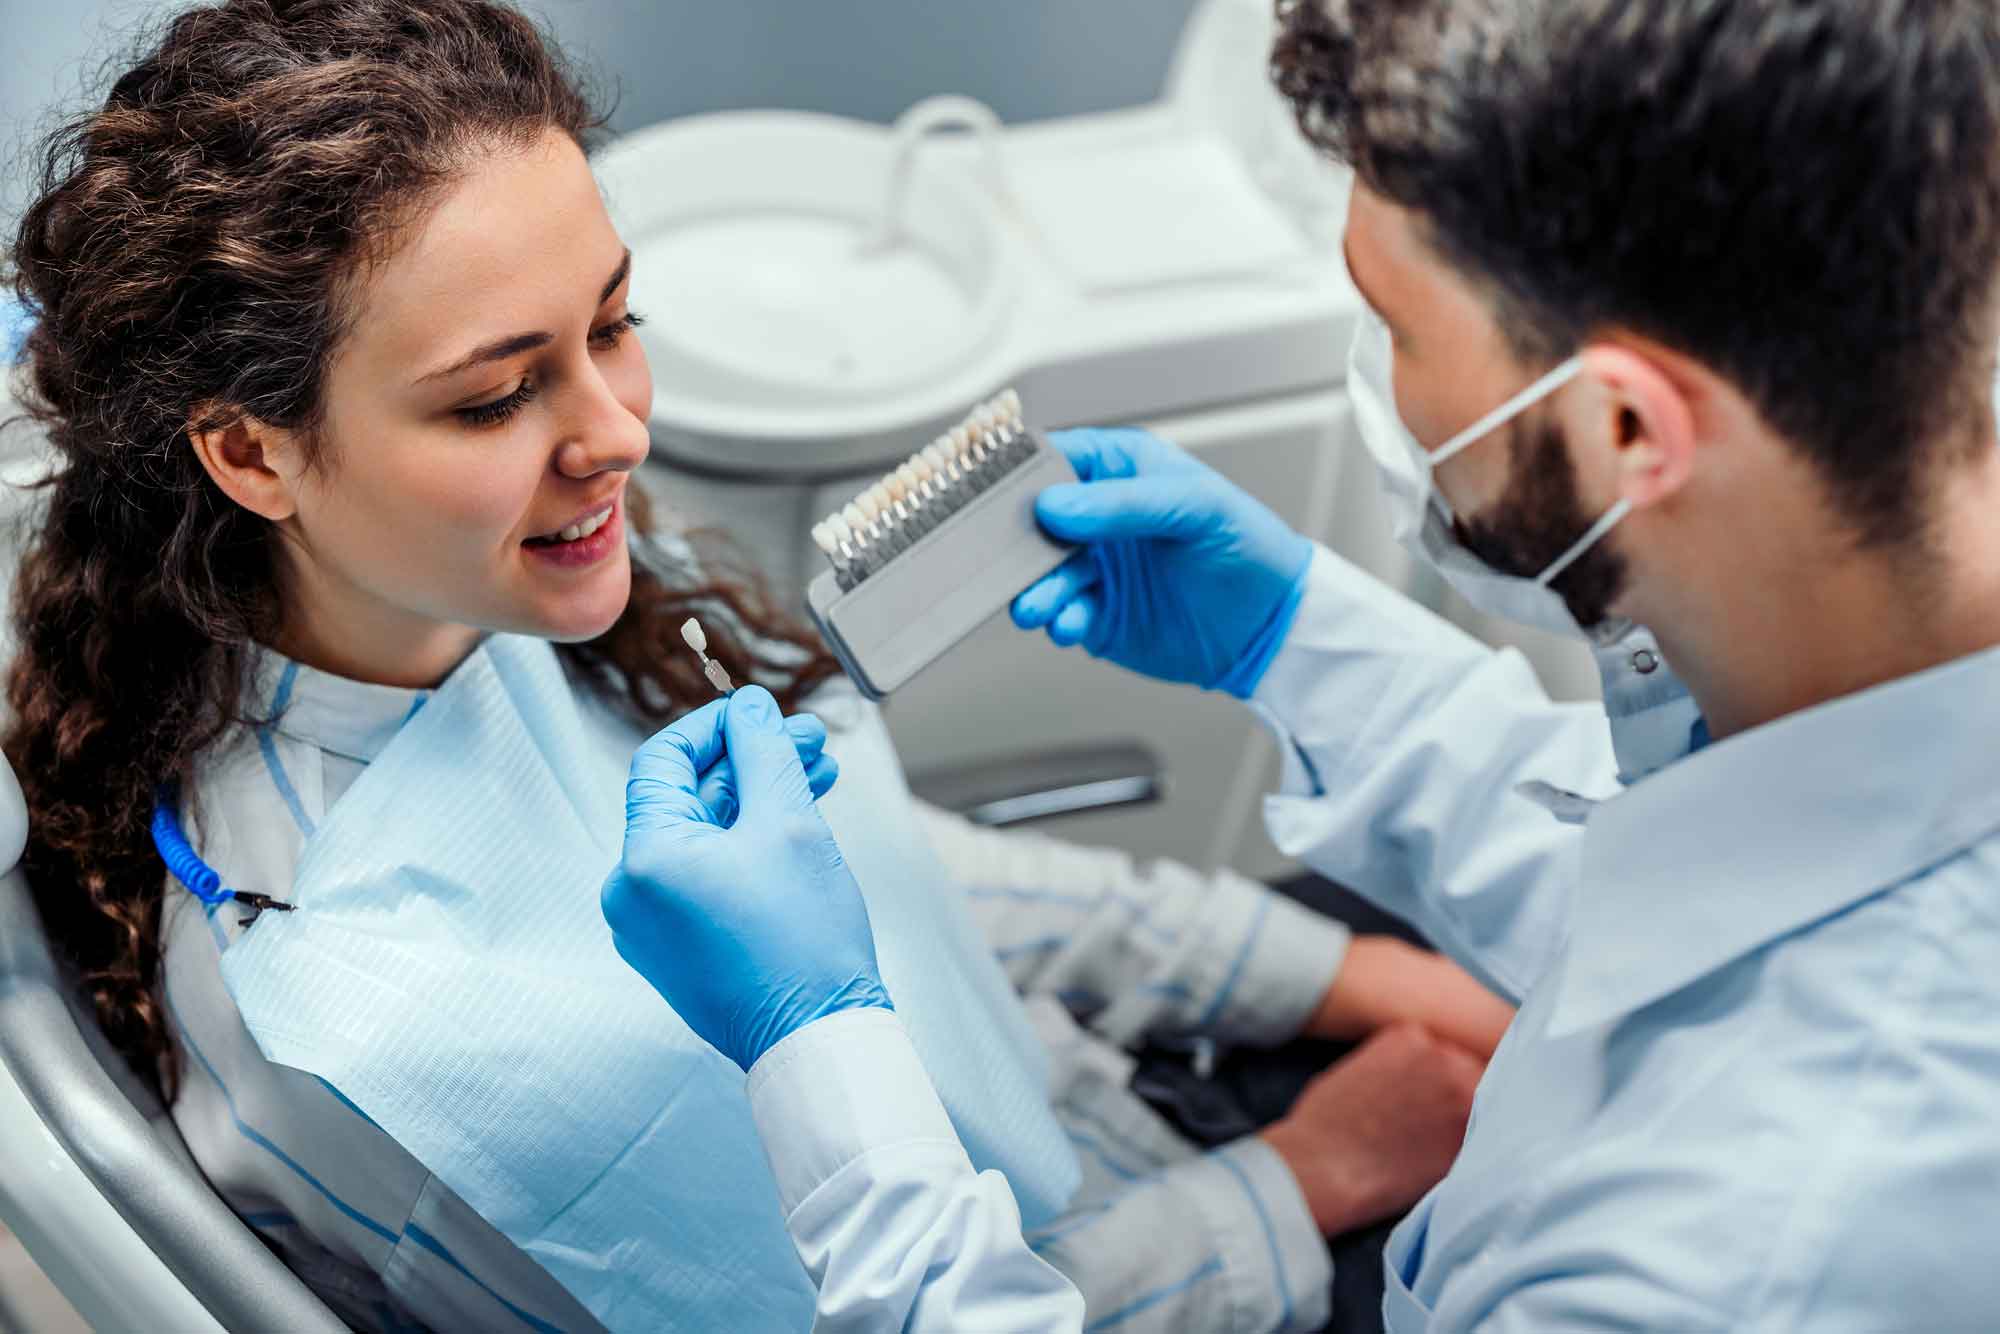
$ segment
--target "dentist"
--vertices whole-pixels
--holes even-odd
[[[1083,480],[1040,498],[1040,521],[1079,553],[1015,602],[1016,622],[1146,675],[1237,694],[1282,738],[1287,769],[1266,816],[1280,846],[1406,918],[1522,1007],[1485,1077],[1459,1162],[1398,1229],[1386,1254],[1390,1330],[1984,1329],[2000,1306],[1991,1205],[2000,1173],[2000,786],[2000,465],[1991,392],[2000,290],[2000,17],[1986,0],[1397,0],[1286,0],[1273,69],[1307,136],[1357,172],[1346,261],[1369,308],[1353,348],[1350,390],[1402,537],[1482,607],[1588,636],[1600,651],[1610,714],[1549,704],[1518,656],[1492,652],[1291,531],[1264,507],[1171,445],[1134,430],[1059,436]],[[866,1019],[865,923],[847,906],[814,945],[843,941],[844,973],[811,961],[738,903],[798,920],[856,901],[797,781],[744,799],[740,860],[649,854],[702,822],[690,811],[627,841],[632,903],[611,905],[629,958],[693,1021],[684,988],[712,984],[751,1022],[739,1060]],[[739,951],[740,971],[697,984],[663,939],[710,912]],[[952,1243],[941,1275],[976,1263],[1032,1287],[1000,1209],[977,1247]],[[811,1117],[765,1118],[772,1156],[820,1153]],[[887,1188],[849,1197],[856,1221],[897,1203]],[[971,1195],[965,1170],[925,1189]]]

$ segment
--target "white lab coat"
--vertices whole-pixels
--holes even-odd
[[[1281,791],[1267,800],[1267,818],[1285,845],[1308,849],[1315,869],[1410,910],[1427,933],[1508,997],[1518,1000],[1562,945],[1573,891],[1580,825],[1560,818],[1685,755],[1698,713],[1643,629],[1596,654],[1604,686],[1603,704],[1552,704],[1518,653],[1487,651],[1455,628],[1324,550],[1292,636],[1312,651],[1281,653],[1252,703],[1285,747]],[[928,1278],[956,1294],[972,1286],[968,1275],[991,1263],[997,1290],[1019,1283],[1018,1305],[998,1295],[976,1328],[1056,1329],[1042,1293],[1017,1274],[1010,1203],[980,1193],[968,1163],[928,1163],[886,1139],[851,1153],[906,1154],[907,1171],[852,1176],[823,1198],[808,1230],[793,1229],[801,1251],[856,1291],[895,1280],[900,1242],[871,1242],[867,1233],[899,1237],[925,1224],[940,1231],[923,1254],[947,1258]],[[759,1127],[775,1155],[827,1153],[825,1123],[774,1101],[757,1107]],[[898,1063],[849,1043],[840,1054],[853,1087],[909,1103],[920,1099],[894,1076]],[[1415,789],[1455,798],[1429,810],[1399,800],[1393,825],[1374,818],[1393,793]],[[1338,767],[1341,790],[1324,791],[1315,774]],[[843,1231],[827,1222],[833,1208],[845,1209],[854,1223]],[[1545,784],[1529,794],[1514,790],[1522,773]],[[1315,732],[1314,719],[1367,723]],[[1465,793],[1484,791],[1491,800],[1466,802]]]

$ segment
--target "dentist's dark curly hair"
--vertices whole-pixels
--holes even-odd
[[[604,122],[552,41],[516,11],[476,0],[231,0],[174,16],[114,82],[103,104],[61,125],[44,146],[39,186],[11,254],[14,288],[36,318],[19,384],[25,408],[58,457],[38,504],[13,599],[18,651],[7,682],[12,718],[3,744],[29,800],[28,870],[47,928],[83,972],[104,1031],[142,1074],[172,1091],[177,1067],[160,989],[165,872],[147,831],[157,785],[189,782],[197,761],[249,719],[239,702],[257,643],[276,643],[281,626],[274,529],[221,494],[199,463],[189,435],[247,415],[316,440],[328,365],[354,317],[355,277],[479,154],[560,132],[586,148]],[[737,679],[766,683],[787,707],[838,670],[810,634],[776,612],[751,579],[668,568],[636,561],[629,607],[600,639],[558,649],[583,677],[648,720],[665,721],[712,695],[674,629],[691,612],[711,627],[711,651]],[[651,518],[636,485],[629,491],[632,528],[643,534]]]
[[[1501,326],[1523,359],[1553,364],[1601,330],[1630,329],[1693,357],[1734,382],[1772,425],[1812,461],[1864,544],[1921,543],[1939,467],[1993,449],[1992,395],[2000,257],[2000,8],[1990,0],[1280,0],[1273,73],[1305,133],[1380,194],[1415,213],[1439,254],[1490,295]]]

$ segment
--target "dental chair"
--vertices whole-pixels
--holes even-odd
[[[0,894],[0,1159],[0,1218],[79,1313],[97,1331],[284,1331],[288,1334],[339,1334],[347,1329],[212,1191],[188,1155],[165,1109],[129,1075],[97,1030],[76,988],[53,954],[18,858],[26,833],[26,808],[12,769],[0,762]]]

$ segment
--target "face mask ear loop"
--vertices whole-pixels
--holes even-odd
[[[1635,505],[1629,497],[1616,503],[1573,544],[1535,579],[1537,587],[1548,588],[1552,582],[1584,555],[1632,511]]]
[[[1492,432],[1537,402],[1555,392],[1581,373],[1583,366],[1581,358],[1573,357],[1568,360],[1475,422],[1428,455],[1428,467],[1432,470]]]

